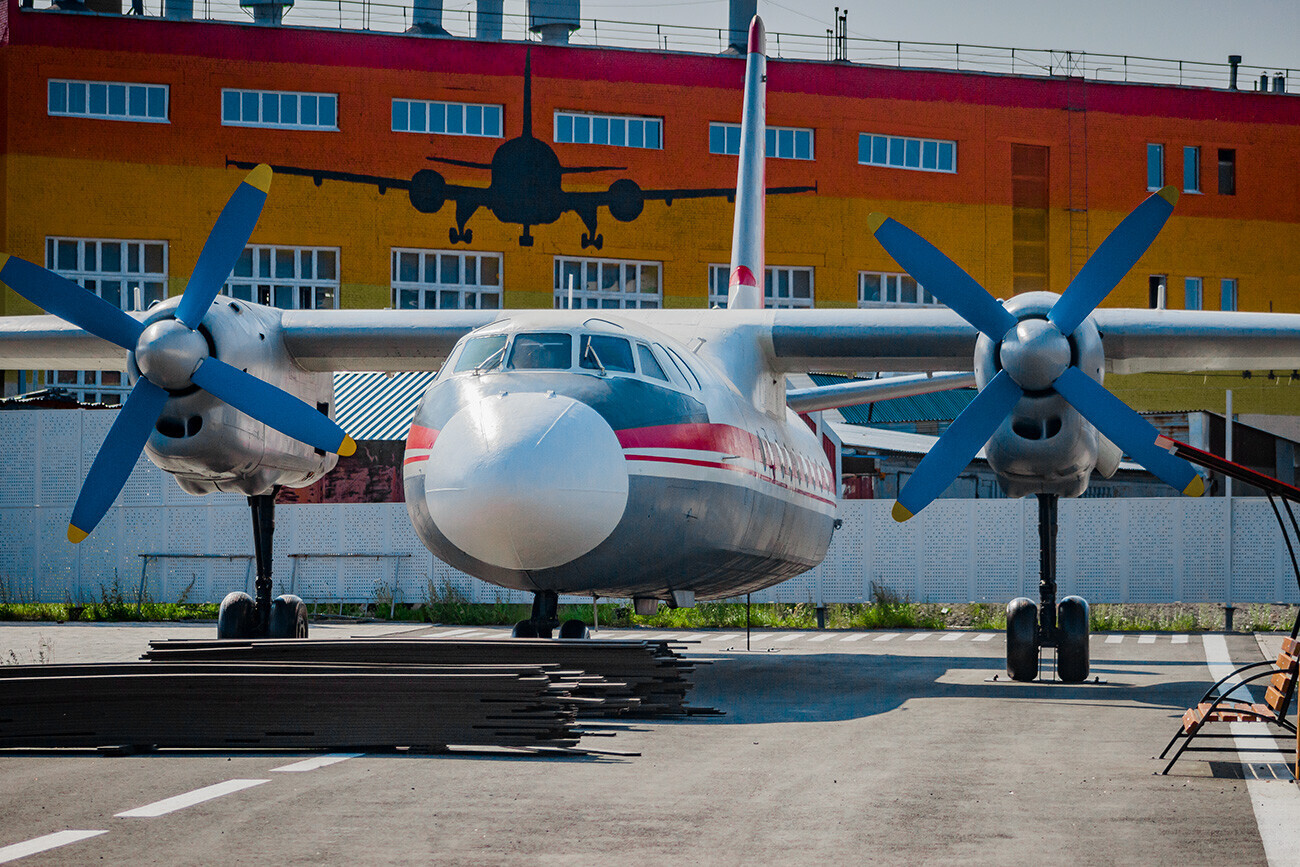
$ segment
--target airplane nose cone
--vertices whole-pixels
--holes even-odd
[[[622,448],[613,430],[592,407],[564,396],[523,393],[491,397],[458,411],[439,433],[431,451],[425,491],[432,519],[447,539],[471,557],[505,569],[536,570],[563,565],[596,548],[614,529],[621,519],[628,499],[628,476]]]

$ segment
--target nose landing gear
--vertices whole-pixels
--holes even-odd
[[[512,631],[512,636],[518,638],[551,638],[554,630],[558,627],[558,639],[585,639],[589,637],[588,626],[580,620],[574,619],[566,620],[561,624],[558,617],[558,592],[548,590],[535,592],[531,618],[517,622]]]
[[[271,600],[275,489],[271,494],[248,496],[252,516],[256,569],[255,599],[242,591],[231,592],[221,603],[218,620],[218,639],[273,638],[307,638],[308,622],[306,605],[300,597],[286,594]]]

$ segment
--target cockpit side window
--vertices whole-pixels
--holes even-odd
[[[516,334],[510,354],[510,367],[517,369],[570,369],[572,362],[572,335],[565,333],[545,333],[535,332]]]
[[[466,340],[453,371],[457,373],[468,371],[493,369],[499,367],[502,362],[507,339],[504,334],[493,335],[473,338]]]
[[[649,346],[637,343],[637,352],[640,363],[642,374],[648,377],[668,381],[668,377],[654,356]]]
[[[580,344],[579,363],[581,368],[606,372],[634,373],[635,369],[632,352],[629,342],[624,338],[602,335],[582,335]]]

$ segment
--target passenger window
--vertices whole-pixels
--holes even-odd
[[[515,337],[510,356],[510,367],[517,369],[570,369],[572,360],[572,336],[566,333],[520,333]]]
[[[581,348],[579,362],[581,368],[603,372],[616,372],[635,373],[635,368],[631,348],[627,340],[617,337],[597,335],[582,335],[581,340]]]
[[[641,367],[642,374],[648,377],[659,379],[664,381],[668,381],[668,377],[661,367],[648,346],[643,344],[637,344],[637,352]]]
[[[493,335],[470,339],[466,342],[454,367],[454,372],[458,373],[471,370],[484,370],[500,366],[502,360],[507,339],[505,335]]]

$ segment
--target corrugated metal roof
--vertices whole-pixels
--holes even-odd
[[[870,404],[840,408],[837,410],[848,424],[875,425],[928,421],[950,422],[973,400],[977,392],[975,388],[964,388],[880,401]],[[814,373],[810,376],[818,386],[830,385],[850,381],[851,377],[829,374]]]
[[[405,440],[418,403],[437,372],[420,371],[389,374],[381,373],[334,373],[335,417],[338,424],[356,440]]]

